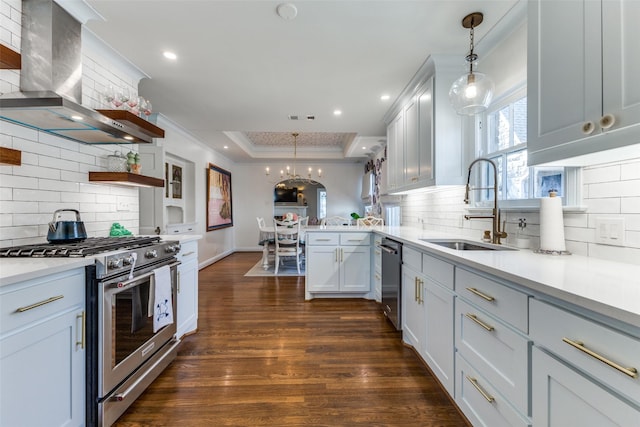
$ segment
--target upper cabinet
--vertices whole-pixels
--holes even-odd
[[[392,193],[430,186],[464,184],[464,166],[462,132],[462,121],[450,105],[448,97],[449,86],[464,71],[460,66],[460,57],[437,56],[429,57],[384,118],[387,124],[387,141],[388,169],[387,192]]]
[[[566,165],[579,165],[624,159],[640,153],[640,133],[640,85],[636,82],[640,71],[640,60],[637,43],[640,38],[640,2],[632,0],[580,1],[558,2],[530,0],[528,14],[528,158],[531,165],[554,162]]]

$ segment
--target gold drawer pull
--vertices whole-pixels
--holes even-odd
[[[83,309],[82,313],[77,315],[75,319],[81,319],[82,324],[81,325],[81,337],[80,341],[76,341],[76,347],[80,346],[81,350],[85,348],[86,324],[86,314],[84,310]]]
[[[494,402],[495,398],[486,393],[480,386],[475,378],[469,377],[471,376],[466,376],[466,378],[486,400],[490,403]]]
[[[585,347],[583,343],[581,342],[571,340],[565,337],[561,340],[566,343],[577,349],[602,362],[632,378],[638,378],[638,372],[636,368],[630,367],[626,368],[604,357]]]
[[[57,296],[51,297],[45,300],[29,305],[24,307],[20,307],[16,309],[16,312],[24,312],[47,304],[58,300],[64,298],[63,294]]]
[[[487,295],[479,291],[475,288],[472,288],[468,287],[467,290],[476,295],[486,300],[487,301],[491,302],[495,300],[495,298]]]
[[[182,257],[186,257],[191,255],[195,253],[195,251],[192,251],[188,252],[184,253],[183,252]]]
[[[468,313],[465,316],[479,325],[488,331],[493,331],[494,327],[489,325],[478,319],[476,315]]]

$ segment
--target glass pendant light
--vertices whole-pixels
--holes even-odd
[[[483,20],[483,14],[479,12],[468,14],[462,21],[462,27],[470,29],[470,52],[465,58],[469,65],[469,72],[458,79],[454,82],[450,89],[449,94],[450,101],[456,112],[461,115],[474,115],[487,109],[491,102],[493,95],[494,85],[491,79],[483,73],[474,72],[474,64],[479,57],[474,53],[474,27],[478,26]]]

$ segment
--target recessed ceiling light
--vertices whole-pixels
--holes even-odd
[[[390,95],[384,94],[382,95],[381,95],[380,99],[383,101],[389,100],[390,99]]]
[[[226,145],[222,147],[225,149],[226,149],[230,148]]]
[[[130,141],[134,139],[132,136],[128,136],[128,135],[124,137],[125,140],[129,140]]]
[[[338,109],[334,110],[333,114],[337,116],[340,116],[342,113],[342,111]]]
[[[163,51],[163,56],[168,59],[172,60],[176,60],[177,59],[177,55],[173,52],[169,51],[165,51],[164,53]]]
[[[365,150],[368,148],[366,146],[362,146],[362,149]]]
[[[73,115],[72,114],[71,119],[77,121],[83,120],[83,117],[78,115]]]

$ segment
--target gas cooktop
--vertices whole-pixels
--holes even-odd
[[[156,244],[160,242],[160,237],[136,237],[127,236],[123,237],[104,237],[88,238],[84,241],[71,243],[49,243],[37,244],[0,248],[0,257],[83,257],[95,255],[100,253],[118,250],[131,250]]]

